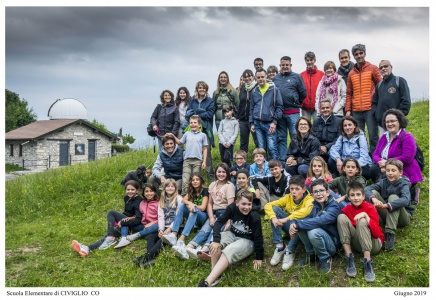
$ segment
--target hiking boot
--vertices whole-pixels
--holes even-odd
[[[213,287],[217,285],[218,285],[222,278],[222,275],[221,275],[216,279],[215,279],[213,283],[212,282],[211,287]]]
[[[177,239],[175,235],[171,233],[169,234],[162,235],[161,240],[162,238],[163,243],[168,244],[173,246],[176,245]]]
[[[291,253],[290,252],[286,252],[283,257],[282,270],[288,270],[293,264],[295,257],[295,252]]]
[[[418,205],[419,203],[420,188],[416,186],[415,187],[415,196],[413,200],[412,199],[412,204],[414,205]]]
[[[130,240],[129,242],[126,237],[121,237],[121,238],[118,244],[114,247],[115,249],[122,248],[130,244]]]
[[[276,247],[275,251],[270,261],[270,263],[273,267],[274,266],[280,263],[281,260],[285,253],[286,249],[286,247],[283,247],[283,251],[282,249],[280,252],[278,247]]]
[[[331,271],[332,259],[333,258],[329,257],[326,259],[320,260],[320,272],[323,273],[329,273]]]
[[[132,262],[138,265],[144,260],[146,259],[147,255],[148,254],[143,254],[145,255],[142,255],[138,257],[132,259]]]
[[[89,252],[89,247],[84,245],[80,243],[75,240],[73,240],[71,246],[74,251],[78,253],[79,253],[80,256],[84,257],[88,256]]]
[[[209,287],[209,285],[207,281],[205,280],[204,280],[200,282],[198,286],[199,287]]]
[[[386,251],[390,251],[394,250],[395,236],[395,234],[388,232],[386,232],[385,235],[385,249]]]
[[[116,243],[116,241],[115,237],[106,237],[104,241],[99,247],[98,249],[100,250],[104,250],[107,249]]]
[[[184,246],[181,246],[177,247],[177,248],[175,252],[174,251],[175,256],[183,260],[188,260],[189,258],[189,256],[187,252],[185,247]]]
[[[355,277],[357,273],[354,260],[354,256],[351,252],[350,254],[346,255],[346,273],[348,277],[352,277],[353,278]]]
[[[186,247],[185,249],[190,258],[197,259],[198,259],[197,255],[200,250],[201,252],[201,247],[197,247],[196,249],[190,247]]]
[[[368,260],[365,258],[363,259],[364,269],[364,279],[368,282],[372,282],[375,280],[375,276],[372,264],[372,259]]]
[[[136,233],[129,235],[126,236],[127,240],[131,242],[141,237],[138,231],[137,233]]]
[[[305,253],[305,254],[301,260],[299,261],[298,266],[301,267],[302,267],[308,264],[315,263],[316,259],[316,255],[314,254]]]
[[[146,268],[152,265],[156,262],[156,259],[152,258],[154,259],[144,259],[141,263],[141,264],[143,268]]]

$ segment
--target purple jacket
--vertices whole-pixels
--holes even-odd
[[[418,164],[414,157],[415,157],[417,147],[414,138],[412,134],[407,132],[403,129],[401,133],[394,138],[389,148],[388,154],[388,158],[395,158],[403,162],[404,166],[403,175],[409,178],[410,182],[414,184],[423,180],[422,174]],[[381,154],[383,150],[387,143],[386,135],[382,135],[379,140],[376,148],[373,154],[373,159],[374,163],[378,163],[381,159]]]

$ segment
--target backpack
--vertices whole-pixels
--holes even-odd
[[[421,171],[423,171],[423,170],[425,166],[425,161],[422,149],[416,144],[417,147],[415,157],[414,157],[418,164]],[[402,146],[403,140],[405,134],[406,133],[402,134],[400,139],[400,143]]]
[[[234,116],[237,116],[238,112],[238,108],[236,104],[232,95],[231,95],[227,90],[226,95],[230,101],[233,107],[234,112]],[[218,98],[220,94],[218,93],[216,93],[214,99],[213,97],[215,108],[215,112],[216,112],[218,108],[217,105],[217,98]]]

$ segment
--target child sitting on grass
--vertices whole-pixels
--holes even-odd
[[[73,240],[71,245],[73,250],[78,253],[83,257],[88,256],[89,252],[98,248],[100,250],[105,250],[116,243],[116,237],[122,235],[125,240],[130,226],[130,228],[141,223],[142,215],[139,208],[142,198],[138,195],[139,183],[134,180],[128,180],[124,186],[126,195],[124,197],[124,212],[122,213],[112,210],[108,211],[107,216],[107,233],[103,238],[87,246],[80,243],[75,240]]]
[[[222,273],[227,269],[229,265],[240,261],[249,256],[254,252],[256,257],[252,264],[255,270],[261,267],[264,256],[263,239],[260,214],[257,211],[252,209],[253,199],[252,193],[246,190],[243,190],[238,193],[236,202],[229,204],[222,215],[219,217],[214,225],[213,241],[210,246],[212,271],[204,281],[200,282],[199,287],[207,287],[217,285],[221,279]],[[223,232],[219,231],[230,219],[230,230]]]
[[[364,279],[369,282],[373,282],[375,279],[371,256],[376,254],[381,250],[384,240],[384,236],[381,228],[379,224],[379,216],[374,206],[365,201],[364,188],[360,182],[352,181],[348,186],[347,196],[352,203],[342,208],[342,214],[339,215],[337,221],[338,230],[341,242],[346,255],[346,273],[348,277],[355,277],[357,273],[354,260],[352,249],[358,252],[363,252]]]
[[[244,150],[239,150],[235,152],[234,157],[235,163],[230,169],[231,180],[232,182],[235,186],[236,188],[236,173],[241,169],[245,169],[250,170],[250,166],[251,165],[246,162],[247,154]]]
[[[242,169],[238,171],[236,176],[237,180],[238,189],[235,194],[235,199],[237,195],[241,190],[247,190],[253,194],[253,210],[255,210],[260,211],[261,207],[261,203],[259,198],[257,197],[256,196],[256,190],[253,188],[249,186],[249,171],[246,169]]]
[[[321,179],[325,181],[325,182],[329,182],[333,180],[333,178],[331,174],[330,174],[328,170],[328,166],[324,159],[320,156],[314,156],[310,162],[306,180],[305,182],[307,189],[308,187],[309,192],[311,192],[311,184],[314,180]]]
[[[410,190],[411,184],[408,178],[402,175],[403,173],[403,162],[393,158],[387,160],[385,164],[385,173],[386,177],[381,178],[378,182],[365,188],[365,194],[370,203],[374,205],[385,225],[385,250],[390,251],[394,250],[395,234],[397,227],[403,227],[408,226],[412,218],[414,212],[414,208],[411,202]]]

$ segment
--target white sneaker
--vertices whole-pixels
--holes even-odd
[[[136,233],[129,235],[126,236],[127,240],[131,242],[141,237],[138,231],[137,233]]]
[[[177,240],[176,236],[174,236],[171,232],[170,234],[166,234],[161,237],[162,241],[167,244],[174,246],[176,244]]]
[[[179,248],[178,246],[175,252],[174,252],[176,256],[177,257],[183,260],[188,260],[189,258],[189,256],[187,252],[185,247],[183,247],[179,246]]]
[[[122,237],[119,242],[114,248],[116,249],[124,247],[130,244],[130,240],[129,242],[126,237]]]
[[[286,252],[284,256],[283,257],[282,270],[288,270],[293,264],[295,257],[295,252],[293,253]]]
[[[194,259],[198,259],[197,255],[198,251],[201,251],[201,246],[198,247],[194,249],[195,248],[186,247],[185,249],[187,253],[190,257]]]
[[[282,258],[285,253],[286,249],[286,247],[284,247],[282,251],[278,251],[278,248],[276,247],[275,251],[272,258],[271,257],[270,263],[273,267],[274,266],[278,264],[279,264]]]
[[[107,237],[104,241],[102,245],[100,245],[98,249],[101,250],[103,250],[108,249],[108,248],[116,243],[116,239],[113,237],[111,238]]]

